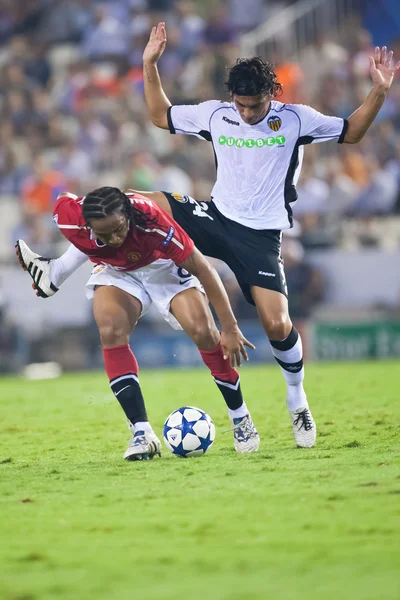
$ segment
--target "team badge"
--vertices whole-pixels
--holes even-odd
[[[188,196],[184,195],[177,194],[175,193],[171,193],[172,197],[177,201],[181,203],[187,203],[189,199]]]
[[[281,128],[282,122],[280,118],[276,116],[271,116],[270,118],[269,116],[267,123],[268,125],[272,130],[277,132]]]
[[[105,265],[101,265],[103,264],[99,265],[98,265],[93,269],[91,274],[93,275],[98,274],[105,269]]]
[[[127,259],[132,262],[134,262],[138,261],[141,257],[141,253],[137,252],[131,252],[127,254]]]

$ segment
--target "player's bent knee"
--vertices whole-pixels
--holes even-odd
[[[203,322],[193,322],[190,326],[186,331],[186,332],[191,338],[198,347],[202,350],[211,350],[215,348],[219,341],[219,333],[215,326],[216,325],[211,326],[207,323]]]
[[[281,341],[285,339],[289,334],[292,328],[291,320],[287,317],[279,317],[281,318],[272,319],[267,322],[264,326],[269,339],[275,341]]]
[[[129,342],[130,332],[126,325],[120,321],[109,318],[103,318],[98,324],[98,328],[102,347],[111,347],[128,344]]]

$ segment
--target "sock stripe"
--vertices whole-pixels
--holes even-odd
[[[285,351],[289,350],[295,346],[299,337],[299,334],[295,327],[293,326],[291,331],[287,338],[281,341],[277,341],[269,340],[272,347],[276,349],[281,351]]]
[[[213,378],[216,384],[219,385],[223,386],[236,391],[239,389],[240,383],[240,376],[238,376],[236,383],[232,383],[227,381],[223,381],[214,377]]]
[[[293,363],[287,363],[282,361],[276,357],[275,358],[275,359],[280,366],[285,370],[292,373],[296,373],[300,372],[303,367],[303,360],[298,361]]]
[[[121,381],[128,379],[133,379],[138,383],[139,383],[139,379],[138,379],[137,375],[133,374],[127,374],[120,377],[116,378],[111,381],[110,382],[110,386],[113,387],[113,385]]]

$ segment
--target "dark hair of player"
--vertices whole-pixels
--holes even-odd
[[[148,225],[154,223],[154,219],[148,217],[145,213],[133,206],[129,198],[119,189],[115,187],[101,187],[89,193],[84,199],[82,205],[82,214],[87,224],[92,220],[104,218],[116,212],[123,213],[134,226],[146,229]]]
[[[225,84],[232,95],[245,96],[252,96],[267,95],[274,97],[282,93],[282,85],[277,81],[277,77],[272,64],[260,57],[255,57],[251,58],[245,58],[237,59],[236,63],[230,70],[228,80]]]

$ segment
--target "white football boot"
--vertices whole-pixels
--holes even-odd
[[[258,451],[260,444],[260,437],[252,421],[250,414],[248,414],[243,417],[234,418],[233,421],[234,445],[235,449],[238,453],[250,453]]]
[[[51,281],[51,259],[43,257],[31,250],[23,240],[18,240],[15,244],[16,253],[19,261],[23,269],[29,273],[33,281],[32,288],[36,291],[36,295],[45,298],[52,296],[59,290]]]
[[[293,433],[296,443],[298,447],[309,448],[313,447],[316,442],[316,425],[307,403],[306,405],[294,410],[289,410],[290,417],[291,417]]]
[[[127,424],[133,434],[131,438],[127,449],[123,457],[125,460],[132,461],[152,459],[155,455],[161,456],[161,443],[153,431],[150,432],[141,430],[135,431],[133,426],[129,423]]]

